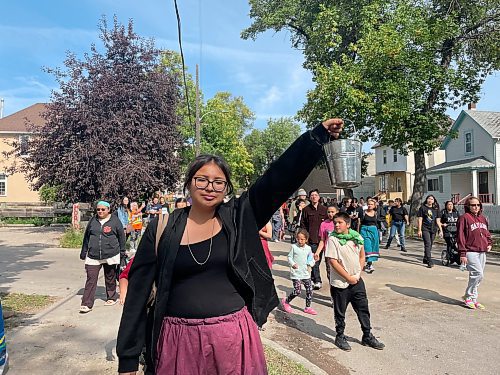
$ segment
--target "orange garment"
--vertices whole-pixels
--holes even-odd
[[[134,230],[142,230],[143,225],[142,224],[142,212],[138,210],[136,211],[131,211],[129,214],[129,222]]]

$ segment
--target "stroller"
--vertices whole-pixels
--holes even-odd
[[[441,261],[444,266],[449,266],[455,263],[460,266],[460,254],[457,247],[456,240],[456,232],[457,230],[456,225],[450,225],[446,227],[444,235],[447,245],[446,249],[443,250],[441,254]]]

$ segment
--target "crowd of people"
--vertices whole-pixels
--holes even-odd
[[[386,236],[385,248],[389,248],[395,237],[402,252],[406,251],[405,227],[409,225],[409,213],[399,198],[385,203],[376,197],[362,198],[322,199],[318,190],[307,192],[299,188],[302,181],[294,176],[307,176],[323,156],[322,145],[337,137],[344,123],[338,119],[330,119],[299,137],[281,157],[245,192],[236,197],[228,165],[219,156],[199,155],[190,166],[185,175],[184,192],[190,199],[190,207],[185,200],[172,210],[162,204],[161,197],[154,197],[150,203],[139,204],[124,197],[114,216],[107,201],[98,202],[95,216],[87,227],[81,257],[85,262],[88,277],[82,302],[82,314],[92,310],[98,271],[104,266],[108,306],[119,300],[124,306],[117,341],[120,374],[132,375],[137,371],[140,355],[144,357],[147,373],[176,374],[224,373],[247,374],[267,374],[267,367],[258,330],[266,323],[269,313],[280,305],[285,312],[293,311],[290,302],[299,295],[303,286],[306,292],[304,313],[317,315],[313,305],[313,291],[323,287],[320,271],[321,260],[325,259],[337,335],[334,343],[342,350],[351,350],[344,334],[348,304],[352,304],[363,330],[362,344],[379,350],[385,347],[371,332],[369,304],[362,272],[374,273],[374,264],[380,257],[379,248]],[[465,306],[474,309],[485,308],[478,301],[478,287],[484,275],[485,252],[491,250],[491,239],[479,200],[471,198],[466,202],[464,215],[460,216],[448,202],[441,212],[434,197],[428,196],[418,212],[418,233],[424,240],[424,263],[432,267],[431,248],[436,234],[443,235],[452,253],[456,249],[461,264],[469,269],[469,281],[464,297]],[[273,256],[267,241],[283,241],[286,231],[291,235],[291,248],[288,258],[293,289],[286,298],[279,301],[272,276]],[[126,253],[127,238],[134,256],[120,274],[120,296],[116,291],[117,268]],[[297,191],[295,199],[286,200]],[[304,161],[303,153],[310,156]]]
[[[365,288],[359,283],[361,270],[369,274],[374,272],[373,263],[380,259],[379,247],[387,235],[385,248],[389,249],[395,237],[401,252],[406,252],[405,228],[410,225],[408,211],[399,197],[386,203],[376,197],[360,198],[344,198],[338,203],[336,199],[321,200],[318,189],[309,191],[308,198],[304,189],[300,189],[294,200],[290,200],[276,212],[289,212],[281,226],[289,231],[292,244],[288,259],[294,292],[281,300],[282,309],[288,313],[293,312],[289,301],[301,294],[301,284],[306,288],[306,307],[303,312],[314,315],[318,314],[311,305],[313,289],[321,289],[322,285],[319,267],[324,251],[326,260],[326,272],[329,279],[337,331],[336,345],[343,350],[351,350],[343,335],[346,306],[351,302],[358,317],[368,344],[377,349],[383,348],[383,344],[369,335],[369,315]],[[444,266],[457,262],[461,269],[469,271],[469,280],[463,299],[465,307],[472,309],[485,309],[484,305],[478,301],[478,288],[484,276],[486,253],[491,250],[492,242],[486,217],[482,213],[482,204],[478,198],[469,196],[464,205],[464,214],[460,215],[452,201],[446,201],[442,210],[433,195],[427,195],[417,213],[417,235],[423,239],[423,262],[429,268],[433,268],[432,246],[437,234],[446,241],[446,248],[440,256]],[[364,306],[358,305],[361,299]]]

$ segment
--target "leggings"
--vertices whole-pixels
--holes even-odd
[[[294,289],[291,294],[287,297],[286,302],[289,303],[296,297],[301,294],[301,284],[305,284],[304,285],[306,292],[306,307],[310,307],[311,306],[312,296],[312,290],[313,292],[312,286],[311,279],[294,279],[292,280]]]

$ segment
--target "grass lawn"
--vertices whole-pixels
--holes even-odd
[[[264,348],[268,369],[269,375],[312,375],[312,373],[306,369],[301,365],[291,360],[285,356],[270,347],[264,346]]]
[[[20,320],[28,317],[44,309],[56,301],[56,297],[32,294],[14,293],[0,293],[5,320],[5,324],[7,328],[15,327],[20,324]]]

